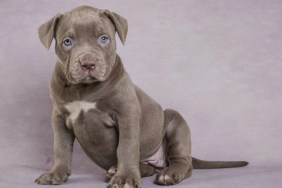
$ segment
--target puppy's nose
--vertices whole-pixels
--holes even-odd
[[[88,61],[84,61],[80,62],[81,66],[84,70],[90,70],[90,71],[95,69],[96,65],[95,61],[89,60]]]

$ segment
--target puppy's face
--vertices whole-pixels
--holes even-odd
[[[115,29],[112,23],[102,12],[85,10],[81,11],[80,9],[68,13],[63,16],[58,25],[55,37],[56,39],[56,52],[63,65],[66,77],[71,83],[91,83],[97,81],[103,81],[108,77],[115,62],[115,52],[116,48],[115,39]]]
[[[118,15],[107,10],[104,11],[89,7],[79,7],[63,15],[61,14],[55,16],[49,23],[53,28],[49,28],[53,33],[53,37],[56,41],[56,53],[66,78],[71,84],[85,83],[89,84],[106,80],[110,74],[115,63],[116,57],[116,53],[115,32],[117,31],[123,43],[127,32],[127,24],[126,20]],[[44,23],[39,29],[39,35],[42,42],[46,47],[41,37],[47,36],[41,34],[45,32],[40,32],[44,27]]]

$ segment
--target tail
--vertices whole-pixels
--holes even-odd
[[[227,168],[242,167],[247,166],[249,163],[245,161],[209,161],[201,160],[196,158],[192,158],[192,164],[194,169],[208,169],[223,168]]]

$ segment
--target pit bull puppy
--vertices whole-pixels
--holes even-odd
[[[163,110],[160,105],[147,95],[140,88],[133,84],[128,74],[124,69],[121,59],[116,52],[115,32],[124,45],[128,28],[126,19],[108,10],[101,10],[83,5],[64,14],[58,14],[39,28],[39,37],[44,47],[48,50],[54,38],[56,42],[55,49],[57,56],[57,63],[50,82],[50,89],[52,105],[52,125],[54,136],[54,157],[52,169],[37,178],[35,183],[42,184],[63,184],[71,174],[71,164],[73,143],[76,138],[86,154],[98,165],[107,171],[106,177],[109,181],[109,187],[122,188],[135,188],[141,186],[141,177],[150,176],[157,172],[155,183],[162,185],[169,185],[176,184],[192,175],[192,168],[214,168],[237,167],[246,166],[247,162],[241,161],[217,162],[199,160],[191,157],[191,148],[190,131],[185,121],[177,111],[169,109]]]

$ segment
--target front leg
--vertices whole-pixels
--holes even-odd
[[[71,164],[73,145],[74,140],[74,136],[71,131],[67,128],[65,124],[65,120],[54,110],[53,109],[52,118],[52,125],[54,137],[54,154],[53,165],[51,169],[47,172],[38,177],[35,181],[36,183],[41,184],[51,184],[55,185],[64,183],[67,180],[71,173]]]
[[[112,177],[108,187],[113,188],[136,188],[140,187],[141,183],[141,177],[139,167],[140,143],[140,109],[139,105],[132,105],[135,107],[122,112],[118,118],[119,143],[117,150],[118,165],[116,174]]]

